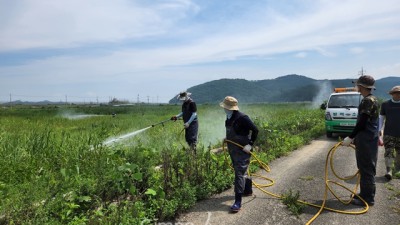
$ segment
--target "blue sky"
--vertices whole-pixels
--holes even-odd
[[[400,76],[400,5],[397,0],[218,0],[18,0],[0,0],[0,103],[14,100],[91,101],[107,102],[113,97],[133,102],[140,101],[156,103],[166,102],[181,91],[202,83],[223,78],[242,78],[250,80],[272,79],[289,74],[298,74],[317,79],[357,78],[361,67],[377,79],[389,76]]]

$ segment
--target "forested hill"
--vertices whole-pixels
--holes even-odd
[[[188,89],[196,103],[217,103],[222,101],[224,97],[229,95],[237,98],[242,103],[271,102],[286,102],[309,101],[320,101],[316,103],[321,103],[329,97],[329,95],[335,87],[351,87],[355,85],[352,83],[353,79],[317,80],[300,75],[293,74],[271,79],[252,81],[241,79],[221,79],[208,82],[194,86]],[[373,93],[378,97],[384,99],[390,98],[387,92],[394,86],[400,85],[400,77],[386,77],[376,81],[375,85],[377,89]],[[177,103],[178,101],[174,96],[168,103]]]

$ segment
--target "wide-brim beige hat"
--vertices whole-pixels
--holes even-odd
[[[238,103],[237,99],[231,96],[226,96],[222,102],[221,101],[220,106],[226,109],[231,110],[239,110]]]
[[[389,94],[399,93],[400,91],[400,86],[394,86],[389,92]]]

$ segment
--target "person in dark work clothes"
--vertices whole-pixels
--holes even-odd
[[[392,98],[382,103],[381,108],[379,119],[379,135],[382,136],[383,134],[383,139],[385,151],[384,155],[385,159],[385,163],[387,171],[385,176],[388,180],[392,180],[392,168],[394,163],[394,169],[393,174],[395,178],[400,178],[400,86],[394,86],[389,92]]]
[[[197,107],[195,101],[190,97],[191,93],[184,91],[185,92],[180,92],[176,98],[182,101],[183,101],[182,107],[182,111],[177,115],[173,117],[172,115],[171,120],[177,121],[176,120],[181,117],[183,118],[185,133],[185,139],[189,146],[192,151],[196,154],[196,148],[198,133],[198,128]]]
[[[225,111],[227,117],[225,122],[226,132],[226,136],[225,140],[227,143],[229,153],[235,173],[234,187],[235,197],[235,201],[231,208],[232,212],[238,212],[241,208],[242,196],[247,196],[252,194],[252,181],[247,175],[247,171],[250,161],[251,156],[250,152],[259,132],[258,129],[247,115],[239,111],[238,102],[234,97],[228,96],[219,104]]]
[[[359,93],[363,96],[363,98],[358,108],[358,113],[356,125],[351,134],[343,140],[342,145],[349,146],[354,141],[356,149],[356,160],[360,175],[360,191],[359,196],[363,198],[370,206],[374,205],[374,199],[376,190],[375,181],[376,169],[378,153],[378,139],[379,111],[379,104],[377,98],[372,95],[372,89],[375,89],[374,85],[375,81],[373,77],[368,75],[363,75],[355,82]],[[364,204],[359,198],[355,197],[352,202],[352,204],[364,206]]]

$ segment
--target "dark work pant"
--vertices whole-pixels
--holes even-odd
[[[227,147],[229,148],[229,153],[231,158],[235,173],[234,188],[235,193],[242,194],[244,193],[246,184],[247,172],[248,167],[250,162],[250,159],[251,155],[244,152],[243,150],[236,146],[232,146]]]
[[[196,120],[197,121],[192,121],[187,129],[185,129],[185,139],[189,146],[190,146],[197,143],[198,129],[198,121]]]
[[[356,150],[356,154],[357,166],[359,170],[360,174],[360,193],[363,198],[368,201],[373,201],[375,194],[375,181],[376,169],[378,153],[378,137],[374,136],[368,135],[362,132],[360,132],[357,136],[355,140]]]

